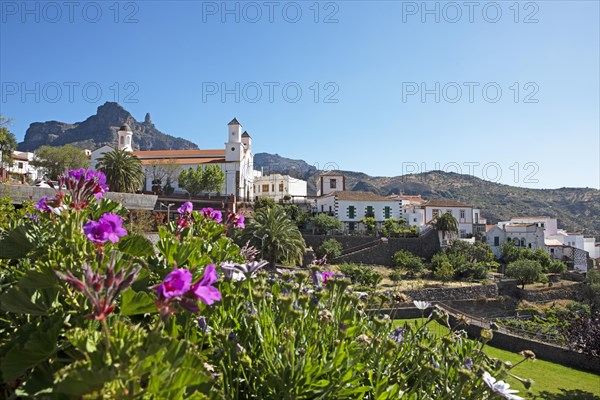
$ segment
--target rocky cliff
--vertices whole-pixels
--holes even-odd
[[[157,129],[153,123],[148,112],[143,122],[139,122],[126,110],[118,104],[113,102],[108,102],[97,108],[96,114],[87,118],[84,122],[69,123],[54,121],[32,123],[27,131],[23,142],[19,143],[18,150],[23,151],[32,151],[43,145],[59,146],[70,144],[83,148],[94,149],[106,144],[115,144],[117,140],[117,133],[120,126],[127,123],[133,132],[133,148],[137,150],[190,149],[198,149],[197,145],[187,140],[166,134]]]

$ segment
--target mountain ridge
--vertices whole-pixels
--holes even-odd
[[[473,176],[451,172],[435,171],[390,177],[372,176],[361,172],[349,171],[339,171],[346,176],[346,190],[367,191],[383,195],[395,194],[420,195],[427,199],[436,198],[457,200],[481,209],[482,215],[488,219],[488,223],[494,223],[514,217],[547,215],[558,219],[559,227],[571,231],[576,231],[591,235],[600,235],[600,189],[585,188],[532,189],[491,182]],[[288,159],[277,154],[257,153],[254,159],[255,169],[265,168],[271,173],[284,173],[299,179],[307,180],[309,195],[316,195],[316,181],[318,170],[304,161]]]
[[[104,145],[116,143],[119,127],[126,124],[130,127],[133,133],[133,148],[137,150],[184,149],[198,149],[197,145],[190,141],[161,132],[153,124],[149,113],[147,113],[143,122],[138,122],[130,113],[117,103],[107,102],[97,108],[97,113],[80,122],[70,123],[53,120],[51,121],[31,123],[26,132],[23,142],[19,143],[17,149],[21,151],[33,151],[43,145],[58,146],[69,144],[93,150]]]

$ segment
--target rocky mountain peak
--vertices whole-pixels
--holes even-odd
[[[198,149],[197,145],[185,139],[172,136],[164,133],[157,129],[151,120],[150,113],[146,114],[144,122],[138,122],[129,112],[116,102],[107,102],[97,108],[96,114],[89,117],[84,122],[69,123],[54,121],[32,123],[27,131],[23,142],[19,143],[18,149],[22,151],[33,151],[42,145],[61,146],[67,144],[71,144],[82,148],[93,149],[100,147],[106,144],[115,144],[117,140],[117,133],[120,126],[127,124],[133,131],[133,148],[137,150],[192,149]]]

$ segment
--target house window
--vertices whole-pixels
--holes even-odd
[[[460,219],[465,219],[465,210],[460,210]]]
[[[23,169],[23,162],[18,162],[18,169]]]
[[[496,247],[500,245],[500,240],[499,236],[495,236],[494,239],[494,246],[496,246]]]
[[[324,205],[321,205],[321,212],[324,212]]]
[[[521,247],[525,247],[525,240],[523,239],[521,239],[520,244]]]
[[[446,211],[447,214],[452,214],[452,210],[448,209]]]
[[[554,248],[551,248],[550,251],[551,254],[554,254]]]
[[[466,230],[460,230],[460,236],[461,238],[465,238],[466,236]]]
[[[330,179],[330,188],[333,189],[337,188],[337,180],[335,179]]]
[[[354,219],[356,214],[355,213],[355,207],[353,206],[348,206],[348,218],[353,219]]]
[[[435,218],[435,216],[439,216],[439,209],[434,209],[432,210],[432,214]]]
[[[355,223],[353,222],[349,222],[349,231],[355,231]]]
[[[329,209],[330,214],[332,211],[332,207],[330,204]]]
[[[284,185],[285,184],[281,183],[279,185],[279,191],[282,192],[284,191]]]
[[[386,219],[391,218],[391,207],[387,206],[385,206],[384,209],[384,218]]]
[[[271,185],[272,189],[272,192],[275,192],[275,185],[273,184]]]
[[[365,213],[365,217],[374,217],[374,213],[373,208],[372,206],[367,206],[366,209]]]
[[[262,192],[269,192],[269,185],[267,184],[263,184],[262,187]]]

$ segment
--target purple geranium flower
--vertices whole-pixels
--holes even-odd
[[[106,213],[100,218],[99,223],[108,224],[110,225],[110,230],[108,234],[108,240],[114,243],[118,242],[119,238],[124,236],[128,233],[122,226],[123,222],[121,217],[119,215],[111,213]]]
[[[212,286],[217,280],[217,275],[215,269],[216,268],[214,264],[209,264],[205,269],[204,274],[201,280],[194,284],[192,288],[192,292],[195,297],[199,299],[206,304],[210,305],[217,301],[221,300],[221,295],[218,289]]]
[[[221,223],[222,221],[222,212],[209,207],[208,208],[204,208],[200,210],[203,215],[206,217],[204,218],[210,219],[216,222]]]
[[[182,215],[187,215],[191,214],[192,210],[193,210],[193,206],[191,202],[188,201],[184,203],[178,208],[178,212]]]
[[[241,229],[245,228],[245,216],[243,215],[236,215],[236,217],[234,220],[234,224],[237,228],[241,228]]]
[[[83,229],[85,234],[88,239],[95,243],[101,244],[106,242],[108,240],[114,243],[118,242],[119,238],[126,235],[127,231],[122,226],[122,220],[120,216],[110,213],[106,213],[101,217],[99,221],[90,221],[84,225]]]
[[[320,277],[324,285],[325,284],[326,284],[328,279],[332,277],[333,277],[334,273],[330,271],[326,271],[322,273],[321,273]]]
[[[101,244],[108,240],[111,228],[109,224],[105,223],[101,223],[94,221],[90,221],[84,225],[83,230],[87,238],[94,243]]]
[[[161,298],[168,299],[175,297],[180,297],[186,294],[190,290],[192,278],[192,273],[187,269],[183,268],[181,269],[176,269],[167,275],[161,284],[156,287],[156,291]]]
[[[50,198],[46,196],[44,196],[35,204],[35,208],[40,211],[46,212],[50,212],[52,211],[50,206],[47,203],[48,200],[50,200]]]

